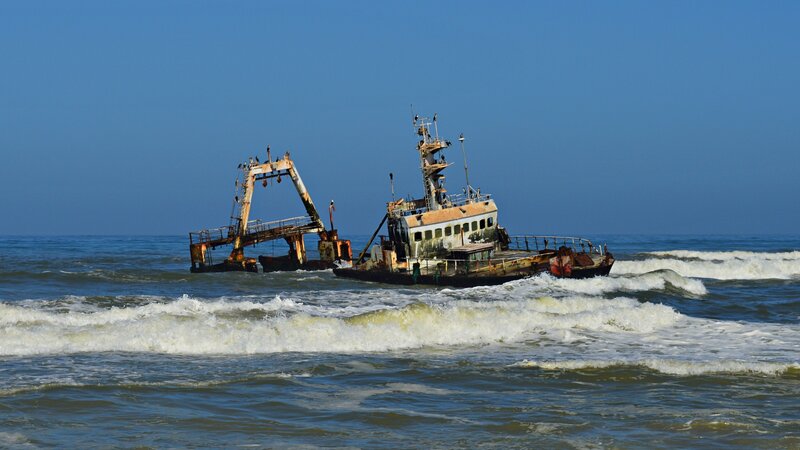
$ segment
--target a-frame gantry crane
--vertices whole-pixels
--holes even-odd
[[[334,266],[336,261],[353,259],[349,240],[339,240],[336,229],[326,230],[309,194],[288,152],[282,157],[272,161],[268,146],[266,162],[261,162],[255,157],[238,166],[242,171],[242,180],[236,182],[237,191],[234,200],[234,209],[229,226],[189,233],[190,240],[191,272],[245,271],[258,272],[258,266],[255,258],[249,258],[244,255],[244,248],[268,241],[284,238],[289,246],[289,254],[284,257],[259,257],[264,271],[329,268]],[[283,177],[290,177],[308,215],[273,221],[250,220],[251,201],[256,184],[260,182],[266,187],[268,180],[275,177],[279,183]],[[309,261],[306,254],[304,234],[318,233],[320,260]],[[214,264],[211,260],[208,250],[232,244],[232,252],[223,262]]]

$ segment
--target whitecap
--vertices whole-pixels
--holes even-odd
[[[684,277],[730,280],[789,279],[800,276],[800,252],[777,253],[723,252],[670,251],[650,253],[655,257],[642,260],[617,260],[612,269],[612,274],[638,275],[657,271],[668,270],[673,271]]]
[[[481,302],[457,300],[441,304],[414,303],[404,307],[383,309],[347,317],[316,316],[302,311],[290,311],[295,302],[278,298],[266,303],[214,301],[206,302],[184,297],[171,303],[156,303],[130,308],[117,308],[91,313],[68,313],[37,310],[1,304],[0,354],[7,355],[115,351],[150,352],[187,354],[242,354],[288,352],[362,352],[420,348],[428,346],[474,344],[523,341],[539,330],[585,330],[633,333],[644,333],[670,326],[681,319],[681,315],[668,306],[638,302],[633,299],[621,298],[610,300],[588,297]],[[249,316],[219,314],[220,311],[252,310],[280,310],[285,314]]]
[[[793,369],[800,369],[800,363],[753,361],[729,360],[688,360],[648,358],[636,360],[615,359],[607,360],[525,360],[511,365],[517,367],[538,368],[549,370],[564,370],[571,371],[585,369],[603,369],[614,367],[635,366],[648,368],[665,374],[687,376],[713,374],[748,374],[779,375]]]

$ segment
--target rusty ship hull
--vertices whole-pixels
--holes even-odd
[[[394,272],[383,270],[361,270],[353,268],[333,268],[334,274],[340,277],[354,279],[362,281],[399,285],[417,285],[444,286],[464,288],[469,287],[498,285],[550,272],[545,266],[525,273],[517,273],[498,275],[420,275],[416,277],[406,272]],[[609,275],[612,265],[603,265],[596,267],[573,269],[572,274],[566,278],[582,279]],[[560,275],[553,275],[561,278],[565,277]]]
[[[390,266],[376,256],[379,247],[365,263],[346,268],[334,268],[334,273],[341,277],[389,284],[470,287],[485,285],[496,285],[543,274],[559,278],[581,279],[609,275],[615,260],[610,252],[596,250],[589,241],[581,238],[565,237],[514,236],[506,239],[502,250],[495,251],[493,244],[472,244],[455,250],[452,254],[460,257],[456,259],[433,259],[392,262]],[[544,244],[550,245],[557,242],[558,249],[541,248]],[[390,243],[383,241],[382,246],[391,247]],[[383,250],[383,253],[391,254],[392,250]]]

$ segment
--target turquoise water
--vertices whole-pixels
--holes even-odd
[[[738,236],[592,236],[596,242],[606,242],[619,261],[609,278],[561,280],[543,276],[495,287],[465,289],[403,288],[338,279],[330,272],[189,274],[187,238],[171,237],[0,237],[0,447],[275,447],[300,446],[405,447],[686,447],[799,448],[800,439],[800,237]]]

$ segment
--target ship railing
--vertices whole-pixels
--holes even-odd
[[[478,194],[474,193],[470,196],[463,194],[453,194],[447,196],[447,207],[462,206],[471,203],[478,203],[490,200],[491,198],[491,194]],[[403,216],[415,215],[428,212],[428,208],[424,206],[419,206],[413,203],[409,202],[397,208],[395,212]]]
[[[271,221],[266,222],[260,219],[249,221],[246,230],[246,234],[254,234],[276,229],[294,227],[300,228],[315,224],[313,218],[309,216],[300,216],[290,218]],[[233,238],[237,232],[237,227],[235,224],[216,228],[189,232],[190,244],[205,243],[215,241],[220,241]]]
[[[315,224],[313,218],[309,216],[298,216],[296,217],[265,222],[259,219],[248,222],[246,234],[252,234],[264,232],[275,229],[293,227],[303,227]]]
[[[488,194],[479,194],[474,192],[470,195],[463,193],[447,195],[448,202],[454,206],[462,206],[469,203],[475,203],[490,200],[492,195]]]
[[[205,243],[213,241],[219,241],[227,239],[235,233],[234,226],[230,225],[221,227],[196,231],[190,232],[189,235],[191,244]]]
[[[593,253],[603,255],[605,251],[600,246],[596,246],[588,239],[579,237],[567,236],[550,236],[528,235],[516,235],[509,237],[509,250],[514,250],[532,252],[555,251],[564,246],[571,249],[576,252],[580,252]]]

